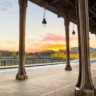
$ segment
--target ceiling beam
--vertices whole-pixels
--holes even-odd
[[[92,8],[89,7],[89,12],[94,16],[92,17],[96,17],[96,12],[93,11]]]
[[[53,4],[59,1],[57,0],[52,0],[54,1],[50,2],[50,4]]]
[[[71,22],[76,23],[78,23],[76,21],[76,17],[75,4],[75,0],[28,0],[40,6],[41,7],[42,7],[56,14],[57,14],[58,17],[63,17],[64,19],[67,12],[68,16],[68,17]],[[96,34],[95,30],[96,32],[96,28],[93,29],[93,28],[96,24],[96,18],[95,20],[96,16],[96,10],[95,12],[96,8],[93,6],[96,6],[96,4],[91,1],[93,0],[89,0],[89,10],[88,8],[89,12],[90,19],[89,17],[90,21],[89,19],[90,23],[90,31],[94,33],[95,34]],[[93,1],[96,2],[96,0]]]

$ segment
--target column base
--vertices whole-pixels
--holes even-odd
[[[75,89],[75,96],[81,96],[83,94],[80,93],[80,89],[81,88],[77,87]]]
[[[17,74],[16,77],[17,80],[24,80],[28,79],[28,75],[26,74]]]
[[[66,66],[65,69],[67,71],[71,71],[72,70],[71,66]]]
[[[75,90],[75,96],[96,96],[95,93],[95,91],[91,89],[84,89],[84,90],[76,87]]]

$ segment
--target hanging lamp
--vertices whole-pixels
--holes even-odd
[[[72,34],[75,35],[74,24],[73,25],[73,29]]]
[[[45,15],[46,13],[46,9],[44,7],[44,13],[42,23],[44,27],[45,27],[47,23]]]

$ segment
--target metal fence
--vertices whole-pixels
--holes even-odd
[[[37,64],[42,63],[46,63],[59,62],[64,62],[66,60],[62,59],[57,59],[43,58],[38,58],[34,59],[29,58],[25,59],[25,63],[26,65],[29,64],[34,64],[39,63]],[[5,58],[1,59],[0,60],[0,66],[7,66],[18,65],[19,63],[19,59],[11,59],[13,58],[9,59],[3,59]]]

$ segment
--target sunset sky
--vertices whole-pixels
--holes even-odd
[[[57,15],[54,14],[46,10],[46,17],[47,23],[46,27],[43,27],[42,22],[43,17],[44,9],[30,2],[28,2],[26,26],[26,52],[34,52],[46,50],[50,50],[52,49],[54,50],[63,49],[67,48],[65,46],[65,34],[64,19],[62,18],[58,18]],[[19,11],[18,0],[0,0],[0,50],[5,50],[18,51],[19,46]],[[77,27],[78,26],[74,25],[74,28],[76,32],[75,36],[72,35],[73,25],[74,24],[70,23],[70,46],[72,47],[76,47],[78,46],[77,35]],[[90,46],[95,48],[96,46],[96,44],[94,42],[96,39],[95,35],[90,34]]]

